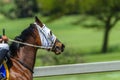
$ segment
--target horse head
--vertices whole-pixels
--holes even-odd
[[[64,51],[65,46],[64,45],[64,44],[60,42],[48,27],[46,27],[46,25],[41,22],[38,18],[39,17],[35,17],[35,21],[34,26],[35,26],[37,30],[37,34],[39,35],[37,39],[37,41],[38,39],[37,44],[39,44],[39,46],[43,46],[46,50],[54,52],[55,54],[59,54]]]

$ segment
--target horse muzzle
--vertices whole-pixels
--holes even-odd
[[[63,44],[58,40],[57,39],[53,47],[52,51],[55,52],[56,56],[57,55],[64,51],[65,47],[65,45]]]
[[[55,46],[55,51],[54,51],[56,55],[57,53],[57,55],[64,51],[65,46],[64,45],[63,43],[59,48],[59,46]]]

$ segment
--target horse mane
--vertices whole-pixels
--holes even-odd
[[[27,37],[33,36],[34,26],[34,24],[30,24],[30,26],[24,30],[23,30],[19,36],[16,36],[14,40],[22,42],[27,42],[25,41],[29,38]],[[12,57],[16,56],[17,52],[20,48],[21,47],[25,46],[24,45],[19,43],[13,42],[10,44],[10,54]]]

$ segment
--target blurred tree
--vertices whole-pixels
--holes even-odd
[[[81,0],[80,3],[80,9],[81,13],[83,13],[89,15],[94,16],[103,23],[104,23],[105,32],[104,35],[104,40],[102,48],[101,52],[102,51],[104,53],[108,52],[107,51],[108,45],[109,34],[111,30],[119,20],[120,18],[120,8],[119,3],[120,5],[120,0]]]
[[[40,8],[42,14],[46,16],[50,15],[54,15],[52,14],[56,15],[61,12],[61,14],[65,12],[63,10],[62,12],[63,5],[64,7],[65,0],[37,0],[38,4],[39,4],[39,8]]]
[[[44,15],[47,16],[45,15],[50,15],[51,11],[54,7],[54,1],[56,0],[37,0],[37,1],[39,8],[40,12]]]
[[[36,13],[38,11],[38,9],[37,5],[36,0],[14,0],[16,7],[16,14],[19,18],[28,17],[32,17],[35,11]]]
[[[35,11],[36,13],[39,12],[37,0],[32,0],[33,4],[33,9],[32,7],[34,13]]]
[[[79,8],[79,4],[80,0],[66,0],[65,7],[64,6],[65,14],[78,14],[80,12]]]
[[[15,18],[16,17],[14,13],[14,6],[15,8],[13,0],[0,0],[0,13],[6,17],[11,18]]]
[[[49,21],[53,21],[53,20],[58,18],[63,15],[64,15],[65,11],[64,12],[65,4],[66,0],[37,0],[37,1],[39,5],[39,9],[42,10],[39,12],[43,13],[41,14],[45,16],[49,16],[48,22]]]
[[[53,20],[58,18],[64,15],[73,14],[78,14],[79,12],[79,6],[78,8],[79,4],[79,0],[37,0],[38,6],[39,4],[39,9],[42,11],[40,11],[43,15],[48,16],[50,16],[50,20]]]
[[[79,0],[45,0],[47,1],[43,0],[37,0],[39,6],[42,11],[43,15],[54,15],[52,14],[56,15],[56,13],[65,14],[72,14],[79,13]]]

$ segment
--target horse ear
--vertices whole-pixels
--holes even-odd
[[[37,16],[35,16],[35,22],[41,27],[43,27],[43,25],[41,21],[39,20]]]

